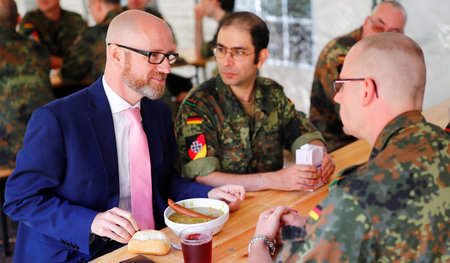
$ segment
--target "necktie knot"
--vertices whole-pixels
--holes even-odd
[[[136,107],[137,108],[131,108],[127,109],[124,111],[127,116],[132,122],[136,123],[141,123],[141,121],[140,108]]]

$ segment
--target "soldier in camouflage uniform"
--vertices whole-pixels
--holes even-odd
[[[223,21],[227,16],[233,12],[234,6],[234,0],[203,0],[194,6],[195,22],[195,48],[196,54],[198,58],[209,58],[213,56],[212,48],[214,48],[216,44],[217,38],[217,32],[211,41],[204,41],[203,34],[203,18],[208,17],[212,18],[219,23],[219,28]]]
[[[345,60],[340,77],[355,80],[337,84],[336,102],[341,104],[340,112],[345,131],[359,138],[365,138],[373,147],[369,161],[364,164],[345,169],[330,187],[329,196],[309,213],[309,222],[288,208],[278,207],[262,213],[254,234],[266,236],[270,240],[274,239],[281,223],[288,226],[282,228],[282,238],[285,243],[274,262],[450,262],[450,136],[440,128],[427,122],[421,114],[426,74],[424,58],[421,48],[412,40],[399,33],[384,33],[365,38],[353,46]],[[267,247],[262,241],[254,241],[250,248],[249,263],[271,261]],[[364,76],[372,78],[356,79]]]
[[[241,184],[249,191],[255,191],[264,189],[301,190],[314,188],[311,184],[317,184],[320,180],[326,180],[334,170],[334,163],[325,151],[321,179],[319,179],[317,168],[310,166],[294,165],[283,170],[283,149],[294,151],[306,143],[323,145],[323,138],[310,123],[303,113],[297,112],[294,106],[286,96],[281,86],[272,80],[256,76],[257,69],[261,67],[268,55],[267,44],[270,36],[265,23],[253,13],[239,12],[227,16],[219,30],[217,48],[215,49],[220,75],[205,82],[192,92],[180,107],[175,123],[180,160],[183,166],[184,177],[193,178],[203,184],[219,186],[228,183]]]
[[[73,43],[81,31],[86,27],[86,23],[79,14],[65,10],[60,7],[59,0],[37,0],[38,9],[28,12],[21,21],[19,32],[28,38],[36,40],[45,46],[48,50],[51,56],[52,68],[57,68],[61,67],[63,55]]]
[[[29,118],[34,110],[52,100],[52,93],[49,79],[50,63],[49,53],[43,46],[15,32],[15,27],[17,23],[17,9],[13,0],[0,0],[0,99],[1,103],[0,112],[0,167],[11,168],[15,166],[16,153],[22,146],[23,138]]]
[[[377,6],[374,10],[371,16],[367,17],[363,25],[359,28],[345,35],[336,38],[329,42],[322,51],[317,61],[311,92],[311,104],[309,117],[311,121],[323,135],[327,142],[327,150],[332,151],[349,143],[356,139],[352,136],[346,135],[342,129],[342,123],[339,114],[339,105],[333,102],[334,93],[332,84],[333,80],[338,78],[345,57],[351,47],[357,42],[363,38],[374,34],[387,31],[398,32],[402,32],[406,21],[406,12],[402,6],[396,2],[386,1]]]
[[[92,27],[87,27],[78,37],[73,45],[64,56],[63,60],[63,64],[60,71],[60,75],[64,83],[69,84],[78,83],[80,87],[93,82],[99,78],[103,73],[106,60],[106,47],[105,40],[108,27],[113,18],[122,12],[119,0],[98,0],[94,1],[89,1],[89,6],[96,23],[98,23]],[[99,4],[102,8],[96,8]]]

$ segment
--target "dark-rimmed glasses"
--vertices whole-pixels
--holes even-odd
[[[334,79],[333,82],[333,88],[336,94],[343,88],[344,83],[348,82],[357,81],[363,81],[367,78],[349,78],[347,79]],[[375,92],[376,98],[378,98],[378,94],[376,84],[374,80],[373,79],[369,79],[373,82],[375,88]]]
[[[372,25],[371,28],[374,32],[378,33],[389,32],[403,33],[403,30],[398,28],[386,28],[386,26],[384,22],[382,20],[378,19],[375,20],[371,17],[369,17],[369,19]]]
[[[118,44],[114,43],[108,43],[108,47],[110,44],[114,44],[122,48],[124,48],[135,52],[145,56],[148,57],[148,62],[151,64],[160,64],[165,60],[163,59],[167,58],[169,62],[169,64],[171,64],[175,63],[179,55],[179,54],[174,52],[172,53],[167,54],[160,52],[153,52],[145,51],[133,48]]]
[[[244,49],[240,48],[229,48],[221,46],[217,46],[217,47],[212,48],[213,53],[215,57],[220,58],[224,58],[229,51],[230,53],[230,55],[233,60],[238,61],[243,61],[245,57],[255,53],[246,53],[248,52]]]

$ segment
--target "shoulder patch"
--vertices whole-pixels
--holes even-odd
[[[201,124],[202,122],[202,117],[198,116],[195,116],[187,118],[186,124]]]
[[[186,146],[187,144],[188,146],[187,152],[190,159],[193,160],[206,157],[207,151],[207,147],[204,134],[201,134],[192,136],[185,138],[186,142]]]
[[[338,55],[337,58],[338,58],[338,62],[341,64],[343,64],[345,59],[346,55]]]
[[[319,218],[321,214],[322,209],[321,205],[318,205],[310,211],[309,214],[310,217],[317,221]]]
[[[196,107],[197,101],[191,98],[186,98],[185,100],[185,104],[187,104],[191,106]]]

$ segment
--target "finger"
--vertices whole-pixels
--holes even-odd
[[[125,210],[123,210],[119,208],[114,208],[110,210],[109,209],[110,214],[108,215],[111,222],[121,227],[125,230],[131,235],[133,235],[137,230],[138,232],[139,228],[135,219],[133,215],[129,212]]]
[[[309,173],[307,172],[314,174],[314,173],[318,173],[318,171],[317,167],[310,165],[293,165],[295,170],[298,172],[302,172]]]
[[[221,200],[223,200],[230,203],[238,202],[239,199],[234,195],[226,192],[222,190],[218,192],[215,198]]]

